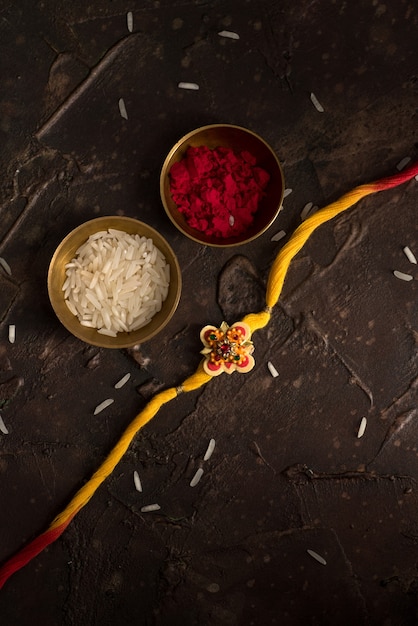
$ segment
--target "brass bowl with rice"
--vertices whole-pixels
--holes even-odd
[[[67,330],[82,341],[95,346],[120,349],[143,343],[153,337],[165,327],[175,312],[181,295],[181,272],[177,258],[167,241],[152,227],[133,218],[114,216],[107,216],[90,220],[76,228],[65,237],[56,250],[51,260],[48,273],[48,291],[51,304],[58,318]]]

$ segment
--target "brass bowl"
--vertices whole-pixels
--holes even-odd
[[[165,327],[175,312],[180,298],[181,290],[181,271],[176,257],[172,249],[164,238],[154,229],[148,225],[133,218],[114,216],[107,216],[93,219],[80,225],[65,237],[56,250],[51,260],[48,273],[48,291],[51,304],[58,318],[67,330],[86,343],[105,348],[115,348],[120,349],[140,344],[152,338]],[[62,288],[66,277],[65,266],[75,255],[77,249],[94,233],[110,228],[118,229],[131,234],[136,234],[152,239],[157,248],[161,251],[170,267],[170,283],[167,297],[163,303],[161,310],[157,312],[147,325],[135,331],[129,332],[119,332],[116,337],[111,337],[98,333],[96,329],[82,326],[77,317],[73,315],[66,305]]]
[[[280,162],[271,147],[257,134],[240,126],[225,124],[214,124],[201,127],[188,133],[175,144],[167,155],[162,168],[160,178],[160,191],[162,203],[168,216],[177,229],[189,238],[204,245],[223,247],[240,245],[252,241],[266,231],[276,218],[281,209],[283,199],[284,183],[284,178]],[[171,196],[169,172],[175,162],[181,161],[190,146],[196,147],[203,146],[213,149],[221,146],[226,147],[238,152],[245,150],[250,152],[256,159],[257,165],[265,169],[270,175],[270,179],[251,226],[245,232],[231,238],[219,238],[211,236],[190,227],[184,216],[178,209]]]

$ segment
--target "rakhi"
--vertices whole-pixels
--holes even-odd
[[[225,321],[218,327],[211,325],[205,326],[201,332],[203,358],[196,371],[179,386],[170,388],[158,393],[132,421],[100,467],[75,495],[64,510],[56,516],[46,531],[39,535],[3,564],[0,570],[0,588],[16,572],[28,563],[48,546],[59,538],[79,511],[86,505],[99,487],[111,474],[126,452],[135,436],[158,412],[163,405],[174,399],[181,393],[198,389],[223,372],[248,372],[254,365],[252,334],[268,324],[273,308],[279,299],[287,272],[291,262],[317,228],[349,208],[368,195],[393,188],[418,176],[418,162],[396,174],[371,183],[358,186],[334,202],[316,212],[301,223],[277,255],[271,267],[267,282],[266,295],[266,306],[262,311],[245,316],[243,320],[229,326]]]

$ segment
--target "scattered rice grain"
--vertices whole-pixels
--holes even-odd
[[[133,14],[132,12],[128,12],[126,17],[127,19],[127,27],[129,32],[133,32]]]
[[[366,429],[367,423],[367,418],[365,417],[363,417],[360,423],[359,430],[358,428],[357,438],[361,438],[364,434]]]
[[[94,415],[96,415],[101,412],[109,406],[114,402],[114,399],[110,398],[105,400],[98,405],[97,406],[94,411]]]
[[[396,270],[392,273],[399,279],[405,281],[409,281],[413,280],[413,276],[397,270]]]
[[[178,88],[182,89],[191,90],[199,90],[199,85],[195,83],[191,82],[184,82],[182,81],[178,83]]]
[[[121,117],[127,120],[128,118],[126,107],[123,98],[120,98],[119,101],[119,109]]]
[[[142,492],[142,486],[140,478],[138,472],[135,470],[133,475],[134,479],[134,483],[135,487],[138,492]]]
[[[284,190],[283,197],[284,198],[285,198],[289,196],[292,192],[293,190],[291,188],[287,188]]]
[[[411,160],[411,157],[404,157],[396,166],[398,170],[399,171],[403,170],[406,166]]]
[[[209,460],[212,455],[215,448],[215,439],[211,438],[208,445],[206,452],[203,458],[204,462],[205,461]]]
[[[15,342],[16,334],[16,329],[15,325],[9,325],[8,334],[8,338],[10,343],[14,343]]]
[[[231,214],[229,217],[229,224],[232,228],[234,226],[235,220],[234,216]]]
[[[221,37],[223,37],[237,40],[241,38],[239,36],[236,32],[225,30],[223,30],[217,33]]]
[[[313,207],[313,203],[312,202],[308,202],[304,207],[301,212],[300,217],[303,222],[311,211]]]
[[[324,108],[323,107],[318,100],[314,93],[311,92],[310,97],[311,101],[317,110],[317,111],[322,112],[324,112]]]
[[[271,241],[278,241],[285,237],[286,236],[286,232],[283,230],[281,230],[276,233],[276,234],[272,236]]]
[[[144,506],[141,508],[141,512],[151,512],[160,510],[162,508],[156,503],[154,504],[152,504]]]
[[[192,487],[196,486],[199,482],[204,472],[205,471],[201,468],[199,468],[196,472],[190,483],[190,487]]]
[[[410,262],[414,264],[417,264],[417,260],[414,254],[408,246],[403,247],[403,251]]]
[[[9,434],[9,432],[5,424],[1,415],[0,416],[0,431],[4,434]]]
[[[326,565],[327,563],[325,559],[320,555],[316,552],[310,549],[307,550],[307,551],[309,555],[323,565]]]
[[[11,275],[11,270],[10,266],[7,262],[3,257],[0,257],[0,264],[8,275]]]
[[[269,361],[268,361],[267,365],[271,375],[272,375],[273,378],[280,376],[277,370],[273,364]]]
[[[129,379],[131,375],[130,373],[127,373],[114,385],[115,389],[118,389],[125,385],[126,383]]]

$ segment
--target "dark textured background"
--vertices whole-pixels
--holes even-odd
[[[283,243],[270,241],[278,230],[293,231],[307,202],[322,206],[356,185],[393,173],[402,157],[418,158],[418,10],[413,0],[318,1],[314,0],[78,1],[0,1],[0,255],[12,266],[11,278],[0,269],[0,401],[8,435],[0,434],[0,561],[7,558],[46,527],[100,463],[133,418],[158,389],[179,384],[194,371],[200,359],[199,329],[206,324],[231,323],[263,307],[268,268]],[[256,368],[245,376],[221,376],[201,390],[184,395],[167,405],[137,437],[118,467],[57,542],[9,580],[0,593],[1,626],[133,626],[399,625],[416,625],[418,576],[417,271],[401,251],[406,244],[418,255],[417,181],[402,186],[370,197],[319,230],[293,262],[269,326],[254,335]],[[183,296],[174,318],[158,337],[130,351],[108,351],[90,347],[67,334],[52,312],[46,290],[47,267],[55,247],[72,228],[94,216],[122,213],[150,223],[168,239],[178,256],[183,275]],[[217,122],[240,124],[258,133],[272,145],[283,165],[287,187],[292,189],[275,224],[254,243],[226,250],[203,247],[182,237],[166,218],[159,196],[159,171],[171,144],[194,127]],[[105,412],[93,416],[95,406],[109,396],[116,400]],[[411,273],[416,280],[407,283],[395,279],[393,269]],[[199,92],[177,89],[179,80],[199,83]],[[162,509],[156,513],[140,513],[141,506],[157,501]],[[201,461],[211,437],[217,440],[210,461]],[[128,371],[130,382],[117,392],[112,385]],[[200,465],[206,471],[194,489],[189,482]],[[323,567],[306,553],[312,548],[328,560]],[[218,37],[223,28],[240,34],[239,41]],[[369,418],[364,437],[356,439],[361,417]],[[133,470],[140,472],[143,494],[134,489]],[[16,343],[8,343],[8,324],[16,324]],[[319,113],[309,98],[313,91],[326,111]],[[119,116],[118,99],[125,100],[128,121]],[[128,33],[126,12],[133,12],[134,32]],[[280,374],[272,379],[266,364],[270,359]]]

